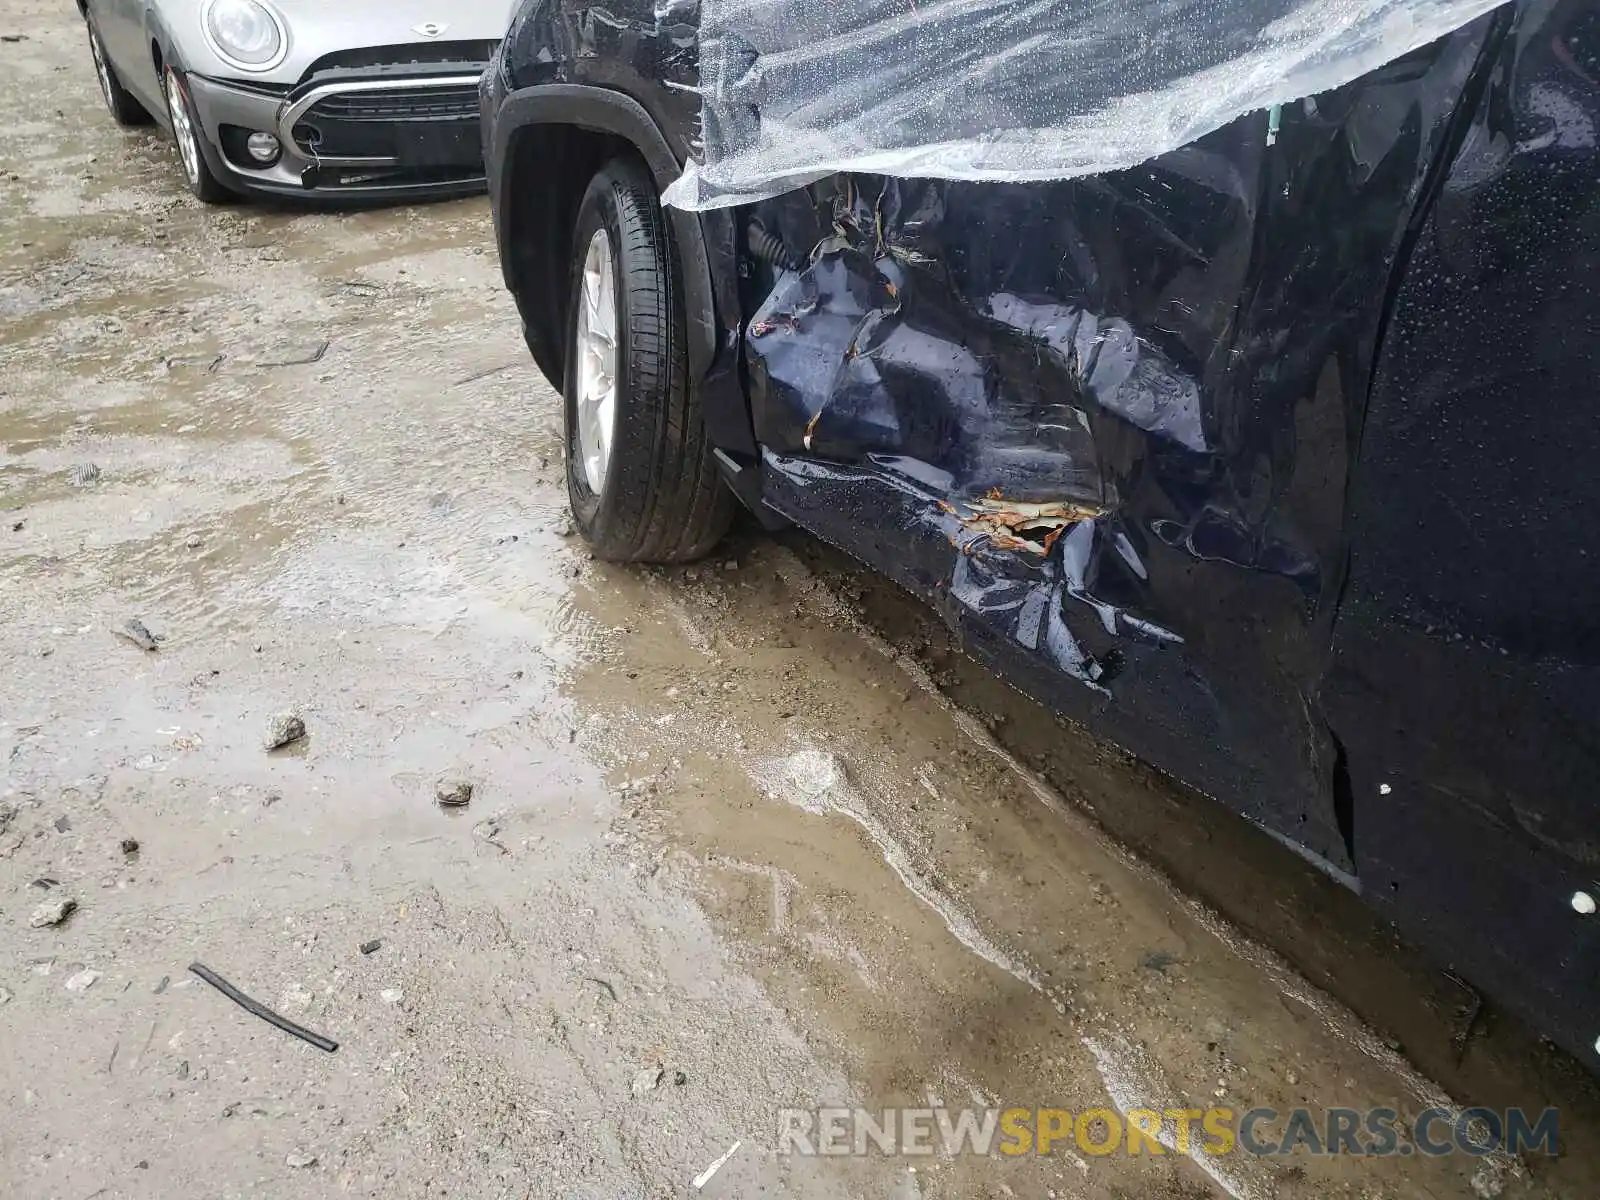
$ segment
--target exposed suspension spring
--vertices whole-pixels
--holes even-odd
[[[783,269],[797,271],[804,267],[804,261],[792,253],[780,237],[770,232],[758,221],[752,221],[747,228],[747,240],[751,255],[759,260]]]

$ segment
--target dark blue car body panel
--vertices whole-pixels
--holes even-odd
[[[839,176],[745,209],[674,215],[695,352],[694,374],[721,457],[742,496],[839,544],[936,605],[972,651],[1026,691],[1222,801],[1364,894],[1446,961],[1594,1065],[1600,1009],[1594,990],[1600,935],[1570,899],[1600,886],[1600,711],[1597,500],[1600,207],[1600,21],[1586,0],[1516,2],[1339,90],[1237,122],[1133,170],[1046,185]],[[700,139],[694,4],[528,0],[484,85],[491,181],[503,258],[546,373],[560,348],[539,327],[536,272],[514,218],[539,172],[516,158],[528,128],[566,122],[634,147],[665,185]],[[1043,555],[976,532],[965,506],[994,495],[1022,503],[1066,502],[1097,515],[1059,527]]]

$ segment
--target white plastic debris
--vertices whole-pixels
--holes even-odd
[[[697,1190],[702,1190],[712,1178],[732,1157],[741,1147],[742,1141],[736,1140],[727,1151],[712,1163],[699,1175],[693,1181],[693,1187]]]

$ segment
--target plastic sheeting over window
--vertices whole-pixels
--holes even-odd
[[[1339,87],[1456,29],[1505,0],[826,0],[702,0],[700,33],[703,151],[665,195],[668,203],[689,209],[714,208],[764,198],[839,171],[982,181],[1047,181],[1130,167],[1195,140],[1244,114]]]

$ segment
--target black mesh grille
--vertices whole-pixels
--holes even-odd
[[[477,87],[463,86],[404,89],[396,88],[367,90],[332,94],[319,99],[304,119],[321,118],[346,121],[374,120],[476,118],[479,113]]]
[[[449,41],[350,49],[329,54],[315,61],[302,78],[309,79],[319,73],[332,70],[451,63],[471,63],[483,66],[491,58],[497,45],[496,41]]]

